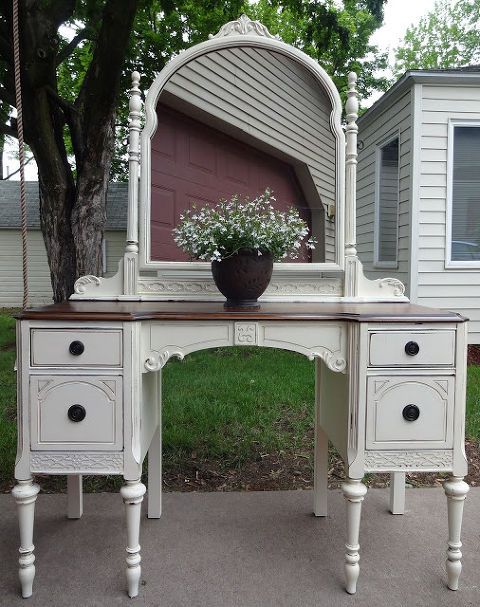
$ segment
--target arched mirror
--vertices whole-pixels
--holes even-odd
[[[344,163],[344,138],[340,123],[341,110],[339,96],[331,80],[317,64],[301,52],[271,37],[268,32],[255,35],[224,35],[220,32],[216,38],[178,55],[159,75],[148,93],[145,106],[147,118],[142,135],[141,214],[140,255],[142,271],[151,270],[167,276],[208,275],[209,264],[190,261],[174,242],[172,232],[185,209],[216,203],[233,195],[252,198],[268,189],[272,190],[278,209],[296,206],[318,243],[313,251],[303,247],[297,260],[275,264],[274,281],[288,276],[321,277],[320,272],[341,270],[343,266]]]

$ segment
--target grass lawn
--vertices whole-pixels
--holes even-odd
[[[290,469],[284,469],[289,474],[311,476],[313,439],[314,363],[299,354],[280,350],[241,347],[205,351],[189,355],[181,362],[172,359],[164,370],[163,396],[164,400],[164,471],[166,480],[172,479],[172,488],[179,488],[178,479],[194,466],[193,477],[199,471],[204,475],[207,467],[217,489],[225,485],[222,481],[232,470],[261,471],[263,462],[271,477],[271,468],[281,460],[295,462]],[[16,419],[14,358],[15,331],[13,319],[7,314],[0,314],[0,490],[8,490],[12,484],[16,445]],[[468,372],[467,419],[467,436],[477,442],[480,438],[480,366],[470,366]],[[106,479],[97,476],[88,486],[93,490],[117,488],[119,479]],[[46,480],[41,483],[46,488],[56,489],[64,487]],[[238,487],[248,486],[248,482],[242,482]]]

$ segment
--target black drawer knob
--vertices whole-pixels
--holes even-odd
[[[403,418],[407,421],[415,421],[419,418],[420,414],[420,411],[417,405],[410,404],[406,406],[405,406],[402,412]]]
[[[410,356],[414,356],[418,354],[420,349],[418,343],[413,341],[409,341],[405,346],[405,350],[406,354]]]
[[[72,341],[69,347],[69,351],[72,355],[77,356],[81,355],[84,351],[85,349],[84,344],[80,341]]]
[[[83,406],[78,404],[75,404],[70,407],[69,408],[67,414],[69,419],[74,422],[80,422],[85,419],[86,415],[86,411],[84,407]]]

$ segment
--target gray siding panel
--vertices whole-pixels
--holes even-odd
[[[480,119],[480,92],[479,87],[434,85],[422,85],[422,110],[421,147],[419,219],[418,274],[418,293],[417,302],[424,305],[429,305],[462,313],[470,319],[469,328],[469,343],[480,343],[480,269],[476,270],[471,268],[459,269],[445,268],[446,250],[447,174],[448,123],[450,119]]]
[[[312,76],[302,67],[280,54],[260,49],[244,47],[219,51],[205,55],[185,66],[174,75],[164,88],[167,93],[210,115],[243,136],[244,140],[252,144],[256,142],[267,145],[270,150],[276,150],[284,158],[289,158],[293,165],[303,164],[308,168],[320,199],[326,205],[335,204],[335,138],[330,127],[331,104]],[[325,261],[334,261],[335,245],[334,240],[335,224],[325,218],[324,225],[325,251]],[[320,206],[318,201],[312,201],[313,206]]]
[[[412,121],[411,94],[409,90],[386,111],[364,127],[360,125],[359,138],[364,147],[360,150],[358,160],[357,199],[357,236],[359,257],[364,265],[365,274],[372,279],[383,277],[387,275],[395,277],[406,283],[408,279],[409,252],[411,171],[410,162],[411,155]],[[374,268],[374,243],[376,159],[377,147],[398,134],[399,138],[399,208],[398,269]]]

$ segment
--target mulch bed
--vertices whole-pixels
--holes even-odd
[[[480,365],[480,346],[476,345],[472,345],[468,346],[468,355],[467,360],[469,365]]]

